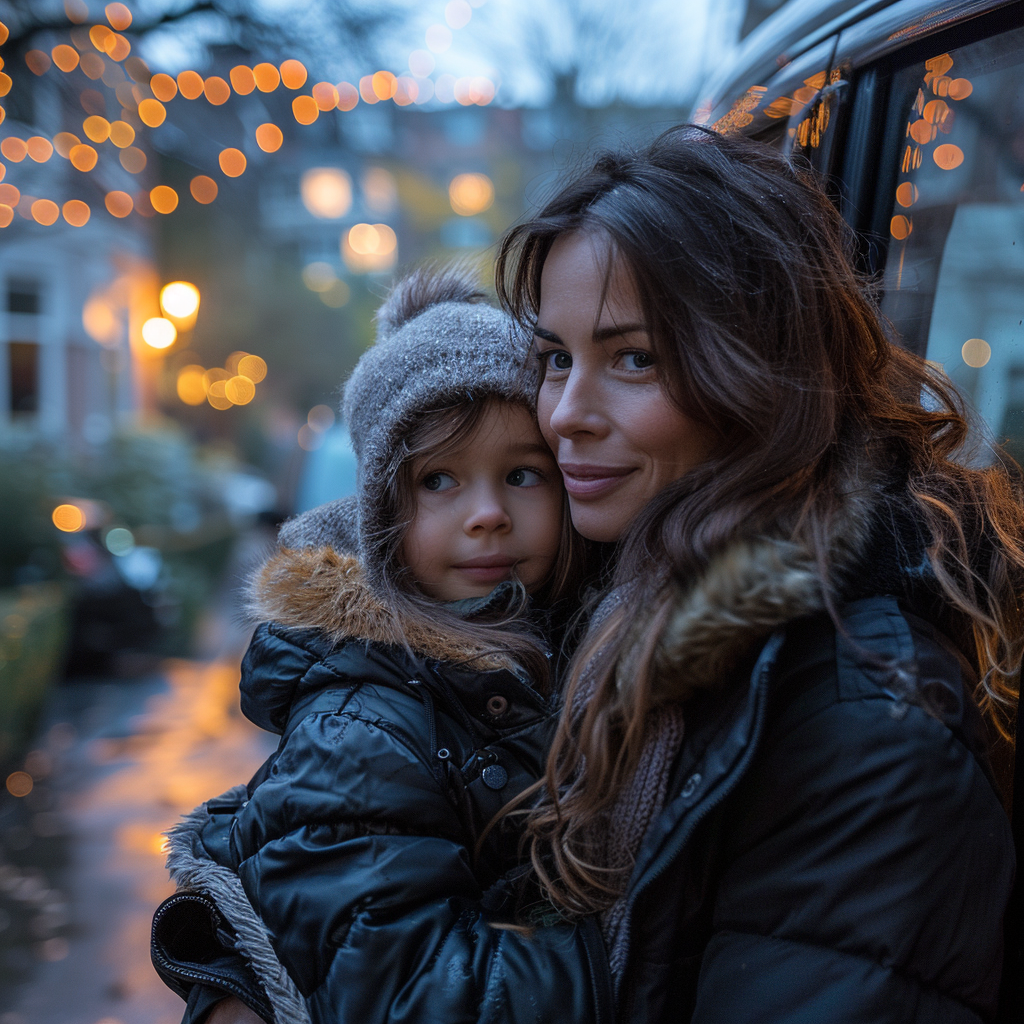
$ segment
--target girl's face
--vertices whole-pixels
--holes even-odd
[[[542,434],[555,454],[568,494],[573,524],[581,535],[596,541],[617,541],[639,510],[664,487],[704,461],[712,449],[712,432],[677,409],[657,377],[652,343],[629,272],[622,262],[613,261],[608,275],[609,246],[602,237],[584,233],[573,233],[557,237],[544,263],[534,349],[540,359],[543,376],[538,398],[538,417]]]
[[[503,402],[490,402],[476,430],[461,447],[438,458],[427,455],[414,461],[415,515],[403,541],[402,558],[422,591],[437,600],[450,601],[487,595],[498,584],[515,576],[530,592],[543,583],[554,565],[561,535],[563,490],[557,466],[528,409]]]

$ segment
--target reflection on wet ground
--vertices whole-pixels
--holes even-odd
[[[37,744],[24,763],[24,776],[12,777],[0,796],[0,1024],[176,1024],[183,1005],[158,979],[149,963],[148,934],[152,910],[171,890],[163,864],[163,830],[198,803],[249,777],[273,748],[273,738],[245,722],[238,709],[238,660],[234,658],[205,662],[173,661],[153,676],[107,683],[76,683],[56,690]]]

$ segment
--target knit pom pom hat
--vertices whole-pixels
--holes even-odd
[[[384,593],[388,542],[395,525],[384,511],[394,503],[384,501],[385,489],[393,485],[405,454],[404,439],[426,413],[472,401],[495,398],[535,408],[535,381],[525,365],[529,341],[511,318],[485,301],[476,273],[463,264],[419,268],[396,284],[377,313],[377,340],[362,356],[345,385],[341,411],[349,429],[357,460],[357,488],[354,525],[351,502],[344,500],[314,510],[285,525],[281,533],[281,544],[291,547],[316,546],[334,541],[336,547],[359,554],[367,584],[378,593]]]

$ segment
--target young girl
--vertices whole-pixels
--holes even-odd
[[[353,932],[372,927],[361,908],[414,881],[422,863],[451,865],[449,875],[476,896],[516,861],[517,842],[507,823],[483,833],[500,807],[541,775],[552,723],[551,652],[538,608],[551,609],[575,587],[575,542],[568,526],[560,475],[535,423],[532,383],[519,366],[511,320],[486,304],[464,271],[415,273],[397,286],[378,315],[379,340],[361,359],[345,389],[344,407],[359,465],[359,495],[289,522],[281,532],[282,549],[256,574],[250,603],[261,621],[242,665],[242,707],[251,721],[282,736],[279,749],[248,786],[204,806],[172,835],[171,869],[183,890],[159,909],[154,926],[154,962],[165,980],[189,1001],[186,1020],[199,1021],[224,996],[235,995],[266,1020],[302,1020],[306,1012],[288,977],[310,1003],[335,1003],[333,964],[351,954]],[[268,927],[274,950],[253,920],[246,898]]]

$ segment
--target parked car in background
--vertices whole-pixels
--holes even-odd
[[[846,220],[858,232],[864,269],[879,280],[882,308],[907,348],[941,365],[971,400],[988,432],[1019,461],[1024,461],[1024,3],[993,0],[905,0],[873,2],[793,0],[748,35],[730,62],[708,82],[692,118],[718,128],[736,130],[802,156],[825,177]]]

